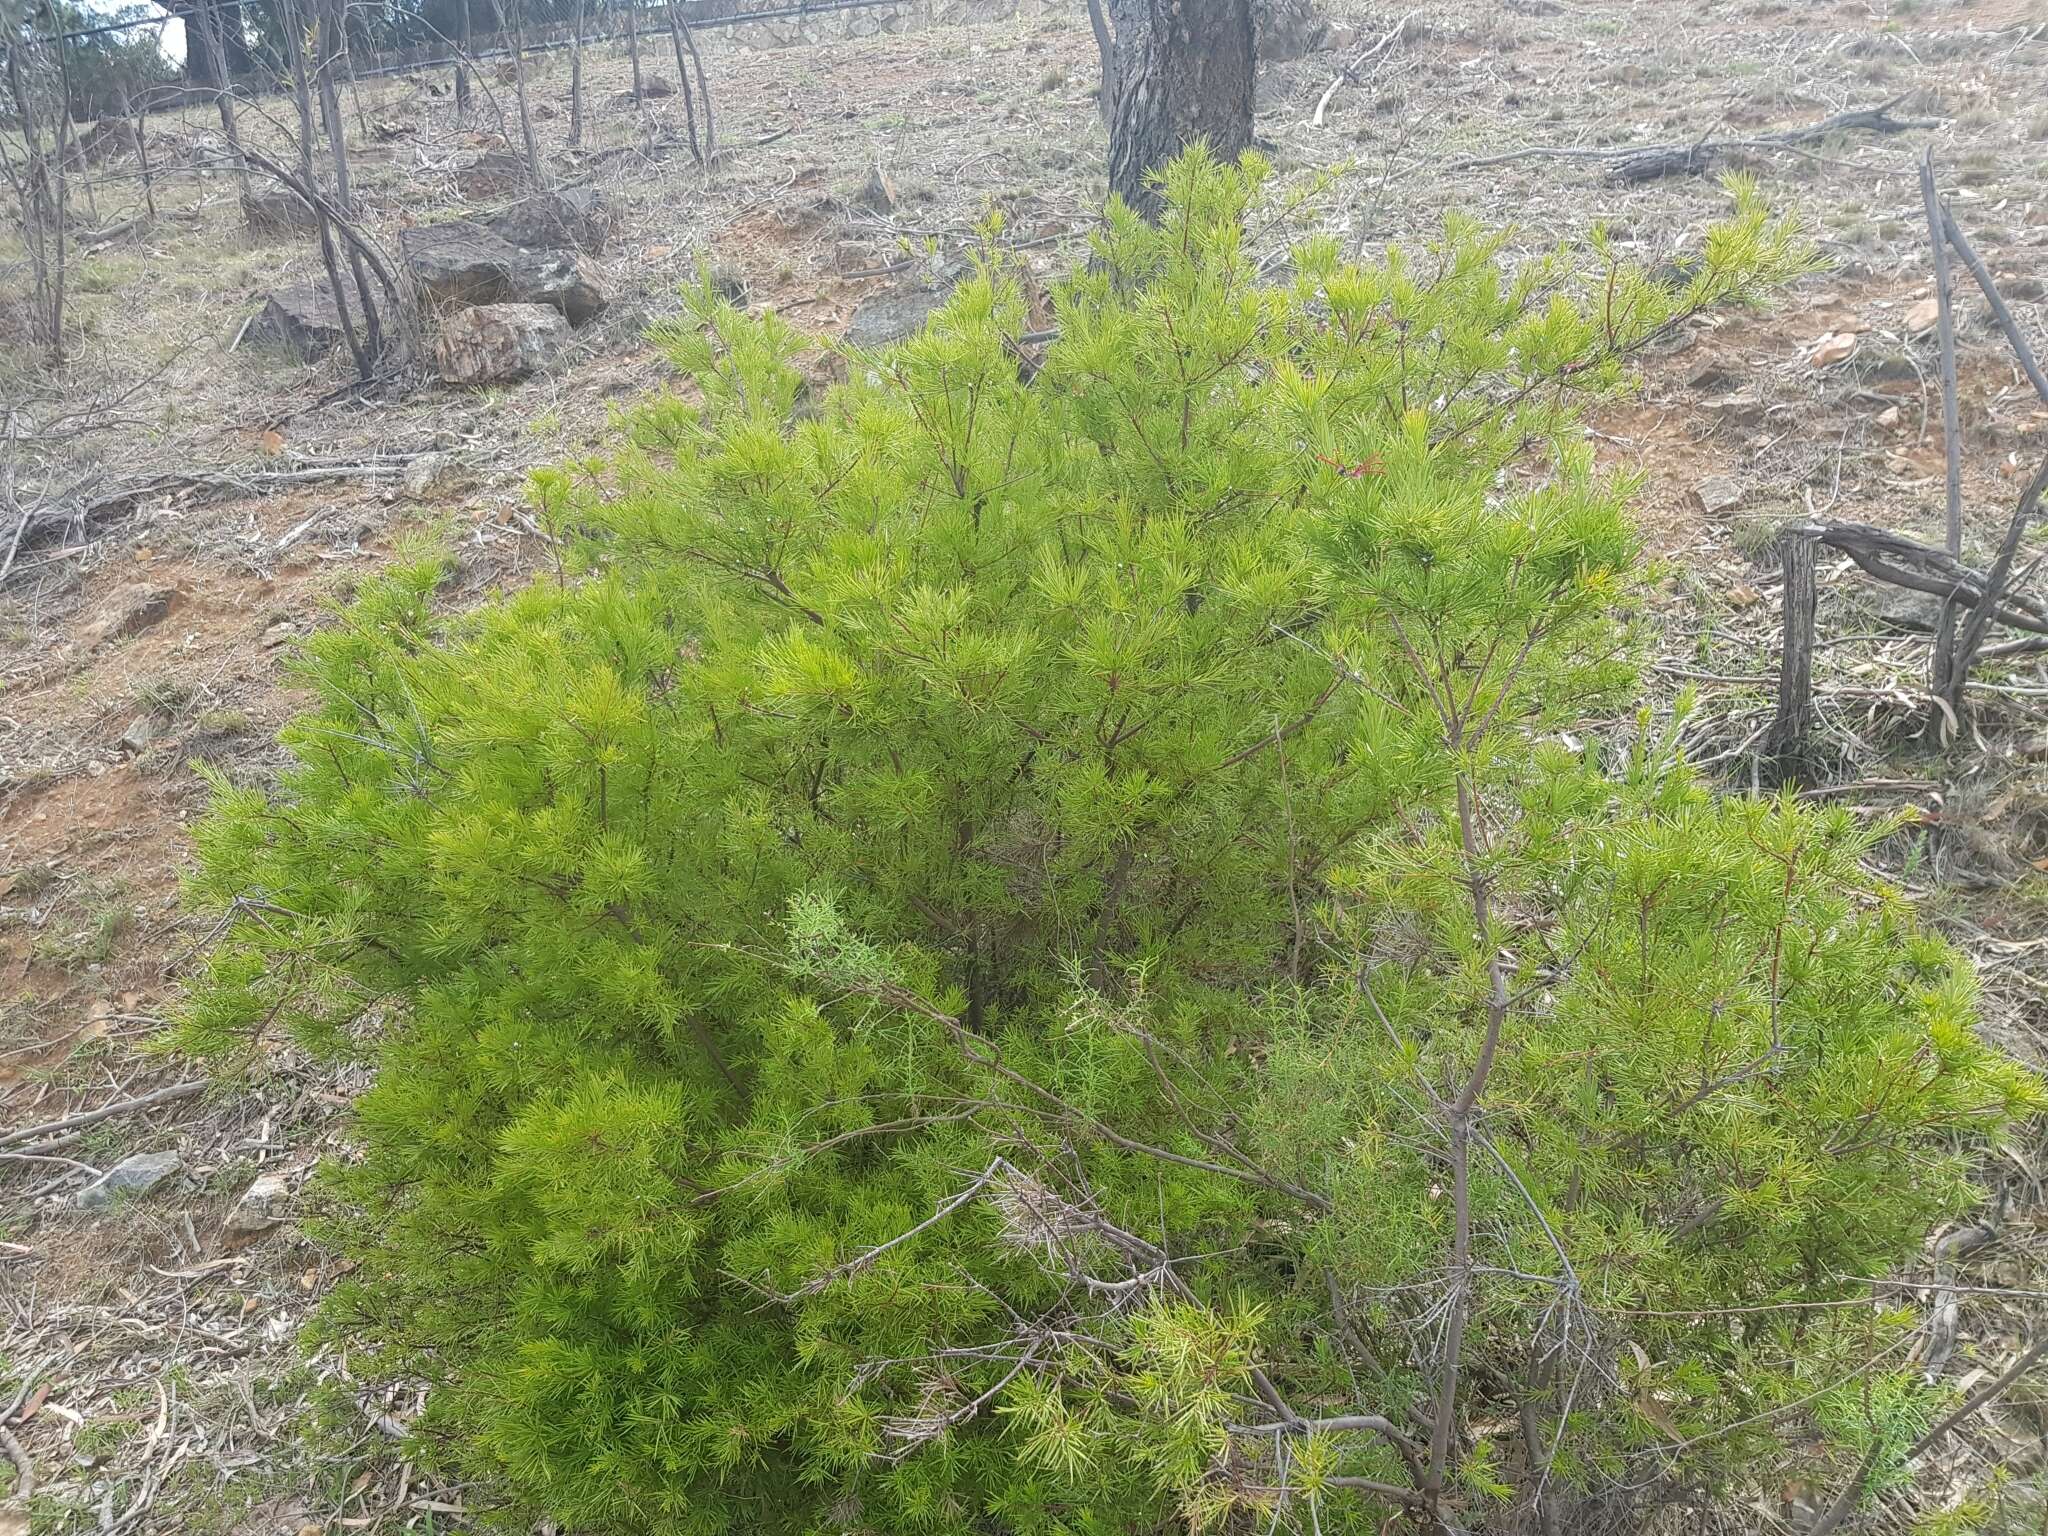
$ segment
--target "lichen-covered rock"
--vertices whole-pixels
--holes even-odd
[[[573,326],[587,323],[606,307],[608,300],[596,267],[578,252],[547,249],[523,250],[492,230],[472,221],[457,220],[403,230],[399,237],[401,257],[416,283],[431,302],[443,309],[468,305],[547,304],[563,313]]]
[[[601,254],[611,233],[615,214],[610,197],[596,187],[573,187],[534,194],[515,203],[488,220],[485,227],[514,246],[530,250],[576,250],[591,254]]]
[[[89,1210],[106,1208],[120,1195],[142,1196],[146,1194],[183,1169],[182,1157],[175,1151],[162,1151],[131,1156],[114,1165],[96,1182],[77,1192],[73,1199],[78,1209]]]
[[[399,257],[427,299],[439,305],[488,304],[512,300],[513,273],[522,258],[519,248],[484,226],[468,220],[454,220],[403,229],[398,235]]]
[[[915,289],[903,292],[879,294],[862,301],[851,318],[844,339],[850,345],[871,349],[886,347],[915,335],[934,312],[944,304],[947,294],[938,290]]]
[[[445,320],[436,343],[436,363],[441,378],[448,383],[475,385],[511,382],[543,369],[557,356],[570,336],[569,324],[560,312],[546,304],[486,304],[458,311]]]
[[[509,297],[513,302],[546,304],[560,312],[573,327],[583,326],[607,309],[609,300],[595,265],[577,251],[537,251],[523,253],[512,274]]]
[[[325,282],[292,285],[271,292],[245,334],[248,341],[276,346],[293,356],[308,361],[319,359],[344,344],[345,336],[337,308]]]

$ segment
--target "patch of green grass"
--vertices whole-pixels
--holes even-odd
[[[119,885],[111,885],[89,895],[77,922],[54,920],[36,946],[37,957],[68,970],[78,970],[110,960],[120,940],[132,925],[133,914],[122,898],[125,893]]]
[[[194,722],[197,731],[206,735],[221,737],[236,737],[248,734],[254,730],[254,725],[247,713],[241,709],[224,708],[205,711]]]
[[[1782,527],[1782,518],[1766,513],[1752,513],[1735,518],[1730,529],[1735,546],[1750,560],[1759,562],[1768,559],[1776,548]]]
[[[30,900],[47,892],[58,884],[61,877],[54,867],[46,863],[35,863],[21,866],[12,872],[9,895]]]
[[[168,716],[179,715],[190,703],[194,694],[190,686],[169,677],[158,677],[144,680],[137,685],[135,695],[136,701],[142,708]]]

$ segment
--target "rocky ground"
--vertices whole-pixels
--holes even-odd
[[[530,81],[549,165],[607,207],[603,246],[573,256],[603,308],[552,328],[531,376],[481,388],[442,385],[428,366],[357,391],[338,353],[303,362],[253,324],[268,295],[319,275],[308,239],[247,234],[210,112],[193,106],[148,122],[154,223],[83,242],[72,269],[82,344],[61,376],[0,348],[17,503],[66,487],[79,516],[35,523],[0,591],[0,1439],[33,1473],[35,1492],[0,1506],[0,1532],[235,1532],[462,1530],[483,1491],[424,1484],[401,1454],[407,1395],[356,1390],[344,1350],[304,1351],[298,1329],[339,1263],[299,1230],[298,1190],[314,1161],[343,1147],[353,1080],[276,1047],[240,1081],[218,1085],[149,1046],[211,919],[177,905],[187,823],[205,803],[194,761],[258,782],[277,769],[273,732],[295,705],[289,658],[332,601],[414,539],[459,552],[458,602],[519,581],[550,558],[521,490],[529,468],[600,447],[612,405],[664,385],[667,370],[642,333],[700,268],[817,334],[877,336],[916,317],[992,208],[1022,260],[1047,279],[1079,258],[1105,186],[1092,39],[1079,6],[1056,14],[761,49],[705,34],[722,153],[708,172],[682,152],[679,99],[627,100],[623,50],[590,53],[585,144],[567,146],[567,56],[550,54]],[[1324,227],[1360,250],[1424,241],[1452,209],[1514,227],[1510,253],[1538,250],[1602,221],[1624,250],[1654,264],[1682,249],[1727,202],[1711,175],[1610,180],[1617,148],[1736,140],[1717,157],[1808,220],[1833,264],[1762,315],[1709,315],[1648,360],[1644,389],[1598,419],[1601,452],[1638,473],[1655,574],[1656,708],[1696,691],[1685,732],[1698,760],[1741,781],[1771,711],[1780,595],[1774,544],[1785,521],[1821,515],[1940,537],[1943,446],[1917,161],[1931,145],[1956,212],[2038,347],[2048,344],[2048,5],[2041,0],[1898,3],[1450,0],[1336,16],[1342,47],[1264,66],[1258,126],[1290,207],[1259,237],[1276,257],[1290,232]],[[2039,652],[2001,656],[1979,669],[1970,733],[1943,751],[1924,744],[1928,607],[1822,556],[1817,685],[1831,795],[1874,815],[1913,806],[1923,818],[1882,850],[1895,876],[1980,960],[1989,1028],[2037,1061],[2048,1021],[2048,668]],[[343,93],[366,231],[394,260],[437,220],[493,217],[518,199],[477,167],[506,151],[504,84],[462,125],[437,79],[398,76]],[[1934,1307],[1923,1363],[1971,1385],[1996,1375],[2024,1342],[2047,1272],[2039,1143],[1991,1166],[1984,1231],[1936,1235],[1964,1283]],[[1974,297],[1959,308],[1966,557],[1983,564],[2048,442],[2048,415]],[[1870,1527],[1899,1529],[2004,1480],[2006,1514],[2040,1520],[2041,1392],[2022,1383]],[[94,167],[89,216],[113,232],[141,205],[140,164],[126,154]],[[1904,126],[1767,147],[1766,136],[1883,103]],[[0,335],[17,336],[18,252],[0,243]],[[1801,1529],[1799,1490],[1759,1497],[1755,1529]],[[252,139],[283,148],[281,99],[244,113]],[[676,74],[651,41],[647,73]]]

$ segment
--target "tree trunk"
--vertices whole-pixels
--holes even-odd
[[[60,90],[55,149],[56,181],[55,259],[51,280],[51,362],[60,366],[64,363],[63,338],[68,222],[67,190],[68,178],[66,168],[76,136],[70,110],[71,85],[64,28],[60,21],[56,28],[53,44],[58,67]]]
[[[472,60],[472,31],[471,0],[460,0],[458,15],[457,63],[454,74],[454,97],[457,122],[466,121],[469,112],[471,95],[469,66]]]
[[[282,22],[299,125],[298,148],[300,178],[309,194],[318,188],[313,159],[315,113],[309,67],[305,52],[307,37],[306,18],[296,0],[285,0]],[[373,377],[373,367],[355,327],[343,283],[326,202],[322,197],[314,206],[323,265],[341,328],[360,379],[366,382]]]
[[[587,7],[583,0],[578,0],[571,42],[571,93],[568,143],[571,148],[580,148],[582,143],[583,117],[583,75],[582,36],[585,24]]]
[[[702,165],[706,160],[706,150],[700,143],[696,122],[696,117],[684,36],[684,26],[680,19],[676,0],[665,0],[665,9],[673,46],[689,144],[693,160]]]
[[[1771,766],[1777,783],[1797,781],[1808,764],[1812,708],[1812,677],[1817,601],[1815,558],[1817,540],[1808,531],[1788,530],[1779,537],[1784,580],[1781,666],[1776,712],[1763,744],[1763,757]]]
[[[697,84],[697,97],[703,113],[703,158],[708,167],[717,155],[711,96],[701,57],[690,26],[686,18],[681,23],[681,39],[693,63]]]
[[[638,42],[637,20],[639,13],[637,6],[630,5],[625,9],[626,39],[631,66],[632,86],[632,96],[636,103],[643,99],[643,81],[641,57]]]
[[[317,39],[320,50],[316,81],[325,114],[337,130],[343,129],[335,67],[336,56],[345,48],[345,0],[327,0],[327,15],[321,20]],[[347,255],[365,326],[365,354],[374,361],[382,350],[379,318],[362,258],[351,244]],[[329,137],[335,177],[334,201],[342,216],[352,222],[356,220],[345,140],[345,131],[337,131]]]
[[[250,66],[240,0],[179,0],[166,8],[186,22],[188,43],[185,63],[186,77],[191,84],[207,89],[231,88],[236,72],[246,72]],[[189,42],[196,25],[203,40],[212,28],[212,43],[208,48],[192,49]]]
[[[1157,217],[1162,200],[1147,178],[1190,144],[1202,139],[1219,159],[1232,162],[1251,144],[1255,63],[1254,30],[1249,0],[1108,0],[1114,30],[1115,92],[1109,159],[1110,190],[1146,218]]]
[[[197,56],[208,61],[215,91],[215,99],[223,130],[235,168],[242,202],[245,209],[250,199],[249,173],[243,157],[237,122],[229,63],[222,36],[223,22],[215,0],[197,0],[192,13],[197,21],[202,46]]]
[[[537,188],[542,185],[541,163],[532,123],[527,87],[524,51],[523,20],[524,0],[512,0],[509,16],[512,30],[512,59],[515,89],[526,162],[532,185]]]

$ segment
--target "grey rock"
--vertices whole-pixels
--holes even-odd
[[[594,319],[608,307],[609,300],[595,265],[575,251],[538,251],[521,253],[511,275],[509,300],[522,304],[546,304],[560,312],[572,326],[579,327]]]
[[[1691,496],[1696,510],[1709,517],[1718,517],[1741,506],[1745,493],[1740,482],[1730,475],[1708,475],[1698,480],[1692,489]]]
[[[123,752],[138,756],[144,753],[162,732],[154,717],[147,713],[134,718],[119,739],[118,746]]]
[[[1877,610],[1877,619],[1882,626],[1895,631],[1913,633],[1931,633],[1937,626],[1942,601],[1933,595],[1913,590],[1887,586]]]
[[[444,460],[437,454],[425,454],[406,466],[401,482],[404,493],[416,500],[428,498],[446,468]]]
[[[263,309],[247,329],[247,340],[277,346],[298,359],[310,361],[324,356],[344,344],[345,336],[337,309],[325,282],[292,285],[269,293]]]
[[[486,304],[508,301],[512,296],[513,273],[522,258],[520,249],[486,227],[466,219],[406,228],[397,236],[401,261],[428,298],[439,305]]]
[[[487,221],[487,228],[514,246],[530,250],[578,250],[591,254],[601,254],[609,238],[616,214],[611,200],[602,190],[592,187],[573,187],[535,194],[516,202]]]
[[[283,1172],[260,1175],[244,1192],[225,1222],[222,1233],[222,1246],[231,1252],[247,1246],[278,1226],[291,1215],[291,1187],[288,1175]]]
[[[932,314],[945,304],[947,296],[943,291],[921,290],[876,295],[861,302],[851,318],[844,339],[850,345],[870,349],[879,349],[902,341],[920,332]]]
[[[284,188],[265,191],[252,191],[242,196],[241,205],[246,226],[253,232],[266,235],[290,234],[315,231],[318,226],[318,218],[314,210],[297,193]]]
[[[489,304],[460,311],[445,322],[436,343],[436,363],[442,380],[459,384],[487,384],[517,380],[548,366],[570,337],[568,322],[552,307],[540,304]]]
[[[486,227],[464,219],[403,230],[398,238],[402,260],[424,293],[442,309],[470,305],[547,304],[562,312],[574,325],[585,324],[609,303],[595,266],[575,250],[523,250]]]
[[[139,1196],[148,1193],[183,1168],[182,1157],[174,1150],[134,1155],[114,1165],[95,1183],[77,1192],[74,1198],[76,1206],[83,1210],[101,1209],[111,1204],[118,1195],[127,1194]]]

